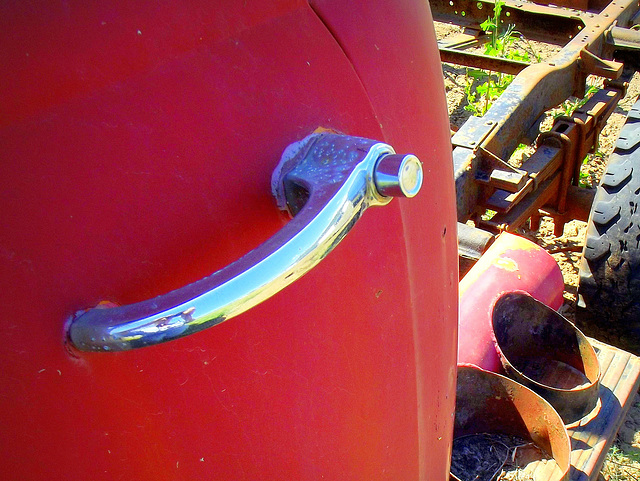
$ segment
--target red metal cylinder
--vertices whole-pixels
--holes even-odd
[[[494,304],[506,292],[522,291],[526,292],[538,300],[555,309],[561,307],[564,284],[561,272],[555,260],[543,249],[532,242],[521,237],[507,233],[502,233],[482,257],[460,282],[459,301],[459,323],[458,362],[473,364],[490,371],[500,372],[502,368],[495,346],[491,320]]]

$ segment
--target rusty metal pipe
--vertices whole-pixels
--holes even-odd
[[[479,68],[496,72],[500,72],[508,74],[516,75],[529,66],[529,62],[501,58],[470,52],[463,51],[452,48],[440,47],[439,49],[442,62],[445,62]]]
[[[500,359],[493,340],[492,314],[495,303],[505,293],[522,290],[555,310],[563,303],[564,282],[559,268],[554,259],[543,249],[532,242],[509,233],[502,233],[476,264],[460,282],[459,307],[459,331],[458,354],[459,362],[473,364],[485,369],[498,372],[502,369]]]

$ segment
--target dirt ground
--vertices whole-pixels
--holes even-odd
[[[565,283],[564,304],[559,311],[572,321],[574,317],[578,277],[578,270],[586,229],[586,222],[573,221],[565,225],[563,236],[557,237],[553,236],[553,220],[543,217],[539,231],[534,231],[524,228],[518,232],[548,250],[556,260],[561,268]],[[601,479],[612,480],[640,480],[640,396],[636,394],[636,399],[619,432],[615,443],[604,466]],[[598,148],[600,155],[591,155],[588,163],[583,165],[584,181],[595,188],[604,169],[608,156],[613,150],[618,133],[624,122],[628,112],[640,94],[640,73],[636,72],[631,82],[626,96],[619,104],[600,136]],[[447,64],[443,64],[443,71],[451,124],[453,130],[461,126],[472,114],[464,108],[467,103],[465,87],[470,80],[465,67]],[[532,45],[516,44],[516,48],[528,49],[532,48],[544,59],[552,56],[560,49],[555,46],[536,43]],[[443,24],[436,24],[436,30],[439,40],[460,31],[459,27]],[[552,110],[547,119],[541,126],[541,130],[550,129],[552,124]],[[602,79],[590,78],[589,83],[596,84],[601,83]]]

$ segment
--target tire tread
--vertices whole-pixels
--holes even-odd
[[[588,224],[583,257],[580,267],[579,301],[576,318],[579,327],[589,334],[640,355],[640,212],[638,208],[640,188],[640,101],[637,101],[631,110],[610,157],[605,172],[597,189]]]

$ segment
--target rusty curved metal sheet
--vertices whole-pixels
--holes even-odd
[[[568,479],[570,464],[571,446],[568,434],[561,418],[551,405],[533,391],[506,377],[468,365],[458,365],[456,409],[454,428],[454,438],[475,434],[492,433],[515,436],[531,441],[553,459],[555,463],[546,463],[545,468],[550,472],[544,477],[550,481],[562,481]]]
[[[582,332],[557,312],[525,293],[514,292],[506,294],[497,301],[493,310],[493,328],[496,345],[502,364],[508,376],[533,390],[552,404],[566,424],[577,421],[596,408],[598,400],[600,369],[597,356],[592,346]]]

